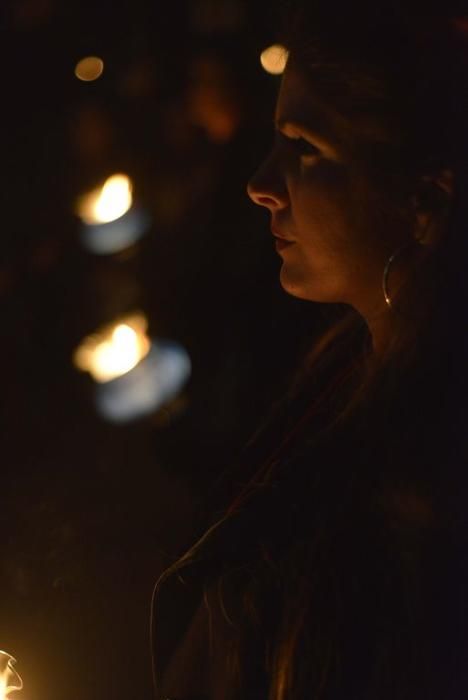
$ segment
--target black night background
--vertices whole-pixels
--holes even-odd
[[[244,445],[283,391],[294,364],[316,324],[309,306],[284,294],[278,283],[279,260],[274,251],[266,213],[256,210],[245,194],[247,180],[267,150],[272,134],[272,112],[279,78],[266,72],[260,62],[261,51],[278,41],[276,4],[245,0],[96,0],[13,0],[3,4],[1,244],[0,248],[2,457],[0,591],[0,648],[14,655],[24,686],[17,700],[148,699],[152,697],[149,628],[151,591],[159,574],[210,521],[209,503],[219,475],[238,460]],[[191,374],[160,406],[116,423],[98,411],[95,393],[105,386],[77,368],[73,358],[83,339],[134,314],[146,319],[148,338],[169,340],[190,358]],[[85,247],[78,201],[115,174],[126,174],[133,186],[133,207],[145,216],[144,235],[106,255]],[[75,75],[79,60],[99,56],[104,68],[100,78],[86,82]]]

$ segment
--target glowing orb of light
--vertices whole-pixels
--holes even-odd
[[[267,73],[274,75],[279,75],[284,72],[288,58],[288,51],[282,44],[274,44],[267,48],[261,53],[260,60],[262,66]]]
[[[124,174],[115,174],[108,178],[102,186],[83,196],[78,200],[77,211],[78,215],[84,223],[92,225],[109,223],[118,219],[124,215],[132,206],[133,198],[132,192],[133,188],[130,178]]]
[[[129,177],[124,174],[115,174],[108,178],[101,186],[79,198],[76,208],[77,213],[83,223],[80,234],[83,245],[93,253],[105,255],[119,252],[129,247],[138,241],[149,227],[150,219],[147,213],[140,209],[133,207],[133,186]]]
[[[108,421],[118,424],[124,424],[152,414],[177,397],[186,383],[191,373],[191,362],[188,354],[183,347],[174,342],[166,340],[160,340],[151,342],[151,349],[145,358],[133,369],[128,373],[112,381],[96,386],[96,406],[100,415]]]
[[[102,255],[107,255],[117,253],[129,247],[137,242],[145,233],[148,229],[151,221],[150,216],[143,209],[132,208],[120,218],[114,221],[108,223],[97,225],[83,225],[80,231],[81,242],[86,249],[95,254]]]
[[[9,696],[9,693],[22,689],[23,685],[22,680],[13,667],[16,662],[16,659],[8,653],[0,650],[0,700],[8,700]]]
[[[102,75],[104,68],[104,63],[101,58],[94,56],[89,56],[80,60],[75,67],[75,76],[80,80],[86,82],[91,82],[97,80]]]
[[[108,382],[129,372],[146,356],[150,348],[150,341],[146,334],[147,326],[146,318],[141,314],[134,314],[111,325],[107,326],[97,333],[86,338],[75,351],[73,359],[75,366],[83,371],[88,371],[97,382]]]

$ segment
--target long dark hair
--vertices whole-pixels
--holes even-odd
[[[352,125],[369,115],[380,124],[385,138],[356,143],[374,181],[401,208],[416,194],[443,232],[438,246],[428,254],[400,293],[393,313],[401,315],[394,341],[383,359],[372,359],[360,318],[350,311],[313,350],[300,381],[301,415],[229,510],[228,519],[245,509],[251,527],[243,529],[259,543],[246,568],[232,651],[233,687],[248,698],[248,687],[259,689],[258,666],[264,668],[263,692],[272,700],[386,699],[460,697],[468,692],[468,678],[463,688],[457,654],[468,650],[467,639],[462,639],[465,609],[468,603],[462,596],[467,577],[460,553],[465,540],[463,499],[466,494],[464,437],[468,383],[468,135],[468,35],[465,20],[430,4],[352,1],[341,8],[325,0],[297,3],[287,41],[290,57],[313,82],[314,89]],[[449,170],[454,176],[454,194],[449,200],[430,185],[440,172]],[[238,566],[231,598],[239,594]],[[221,598],[222,610],[229,608],[229,593]],[[437,613],[438,595],[444,614]],[[229,591],[229,570],[223,577]]]

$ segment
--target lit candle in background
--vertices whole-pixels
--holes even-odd
[[[149,223],[149,217],[142,211],[133,206],[133,185],[131,180],[126,174],[118,173],[107,178],[103,184],[79,198],[76,207],[76,211],[83,224],[81,235],[82,241],[85,247],[92,252],[99,254],[113,254],[131,246],[145,233]]]
[[[191,364],[189,356],[182,346],[172,341],[164,340],[151,340],[147,334],[148,323],[143,313],[135,313],[121,318],[84,339],[73,355],[74,365],[80,370],[89,372],[97,384],[95,391],[95,398],[97,410],[102,417],[112,422],[122,424],[151,414],[177,398],[191,373]]]
[[[78,214],[84,223],[89,224],[101,224],[108,223],[117,219],[124,215],[132,206],[133,198],[132,192],[133,188],[130,178],[124,174],[115,174],[106,179],[103,185],[80,198],[78,202]]]
[[[182,346],[174,341],[164,340],[152,341],[150,350],[147,356],[129,372],[105,384],[101,384],[97,387],[96,396],[96,406],[100,415],[108,421],[118,424],[124,424],[150,415],[180,399],[182,390],[191,375],[191,362],[188,354]],[[184,404],[183,400],[179,405],[178,411]]]
[[[151,343],[146,333],[148,324],[143,314],[133,314],[103,328],[96,333],[84,339],[74,354],[74,365],[81,370],[89,372],[96,382],[104,383],[123,375],[131,370],[148,354]]]
[[[21,690],[23,686],[22,680],[13,667],[16,662],[15,658],[5,651],[0,651],[0,700],[9,700],[9,694],[15,691]]]

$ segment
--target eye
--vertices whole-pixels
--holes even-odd
[[[313,144],[309,141],[302,137],[300,137],[291,139],[293,147],[302,155],[307,156],[315,156],[319,154],[319,149]]]
[[[298,136],[287,135],[279,131],[279,135],[284,142],[292,149],[302,157],[306,158],[312,158],[320,155],[320,150],[310,141],[298,135]]]

